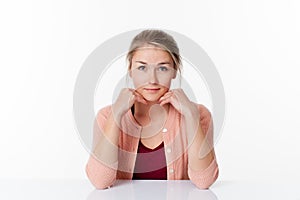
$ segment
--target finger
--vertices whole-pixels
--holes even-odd
[[[184,99],[188,99],[188,98],[184,91],[180,88],[181,89],[178,89],[174,90],[174,95],[177,97],[181,97],[178,99],[186,98]]]
[[[130,88],[128,88],[130,95],[130,100],[134,100],[135,96],[134,90]]]
[[[145,104],[147,104],[147,101],[145,99],[138,96],[135,96],[135,100],[138,102]]]
[[[168,103],[171,103],[172,105],[172,98],[170,98],[173,96],[170,96],[170,97],[165,99],[160,102],[160,106],[162,106]]]
[[[142,94],[138,92],[137,88],[135,91],[134,89],[134,93],[138,94],[138,95],[142,96]]]
[[[133,93],[135,97],[135,101],[136,99],[139,103],[140,102],[144,104],[147,104],[147,102],[141,94],[136,91],[133,92]]]
[[[161,101],[165,99],[169,98],[174,94],[172,92],[168,92],[166,93],[161,97],[160,97],[159,101]]]
[[[137,98],[144,99],[143,96],[138,93],[134,91],[132,94],[133,96]]]
[[[133,94],[136,96],[140,96],[141,98],[142,95],[136,91],[133,91]]]
[[[135,90],[131,88],[128,88],[129,91],[133,94],[134,94]]]
[[[170,100],[166,99],[168,100],[165,100],[161,102],[160,101],[160,106],[162,106],[168,103],[170,103]]]
[[[139,97],[143,98],[143,97],[138,91],[134,90],[133,93],[135,96],[139,96]]]
[[[133,104],[135,100],[136,97],[133,93],[129,98],[129,103],[130,101],[132,105]]]

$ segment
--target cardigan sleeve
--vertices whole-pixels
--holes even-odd
[[[87,176],[90,181],[95,187],[97,189],[104,189],[109,187],[112,186],[116,179],[117,167],[118,164],[116,163],[112,166],[108,166],[103,163],[98,159],[96,157],[92,152],[91,154],[86,165],[85,169]],[[105,123],[105,122],[110,111],[110,107],[105,107],[98,112],[96,118],[94,122],[93,135],[93,144],[92,148],[93,150],[98,141],[101,133],[101,130],[103,130]]]
[[[94,186],[97,189],[104,189],[108,188],[113,185],[116,179],[116,170],[105,165],[100,162],[92,156],[91,155],[86,166],[86,172],[87,176],[90,181]]]
[[[215,155],[214,154],[214,158],[207,168],[203,170],[194,170],[189,167],[188,168],[188,174],[190,179],[198,188],[203,189],[208,189],[216,180],[218,176],[219,172],[219,170]],[[206,136],[207,141],[208,141],[210,146],[213,147],[213,121],[211,115],[211,114],[207,108],[202,105],[198,106],[200,113],[200,123],[202,130]]]
[[[217,178],[219,173],[219,169],[215,158],[205,170],[198,171],[194,170],[189,167],[188,168],[188,172],[190,180],[199,188],[202,189],[207,189],[215,182]]]

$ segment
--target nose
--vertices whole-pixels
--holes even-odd
[[[157,84],[158,82],[157,75],[155,69],[152,68],[152,70],[150,70],[149,81],[150,84]]]

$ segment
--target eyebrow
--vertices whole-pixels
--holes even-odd
[[[169,65],[172,63],[165,61],[167,62],[161,62],[157,64],[159,65],[169,64]],[[135,61],[135,62],[143,64],[147,64],[147,62],[141,61]]]

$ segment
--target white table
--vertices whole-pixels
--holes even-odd
[[[202,200],[251,200],[263,199],[266,200],[270,199],[275,200],[300,200],[300,183],[273,183],[251,182],[218,181],[208,190],[202,190],[198,189],[189,181],[157,181],[153,180],[133,181],[118,181],[114,186],[109,189],[103,190],[96,190],[88,180],[55,180],[51,181],[41,180],[10,180],[0,180],[0,200],[18,200],[22,199],[35,200],[78,200],[91,200],[114,199],[140,199],[145,200],[149,199],[154,200],[168,199],[173,200],[181,199],[188,200]]]

